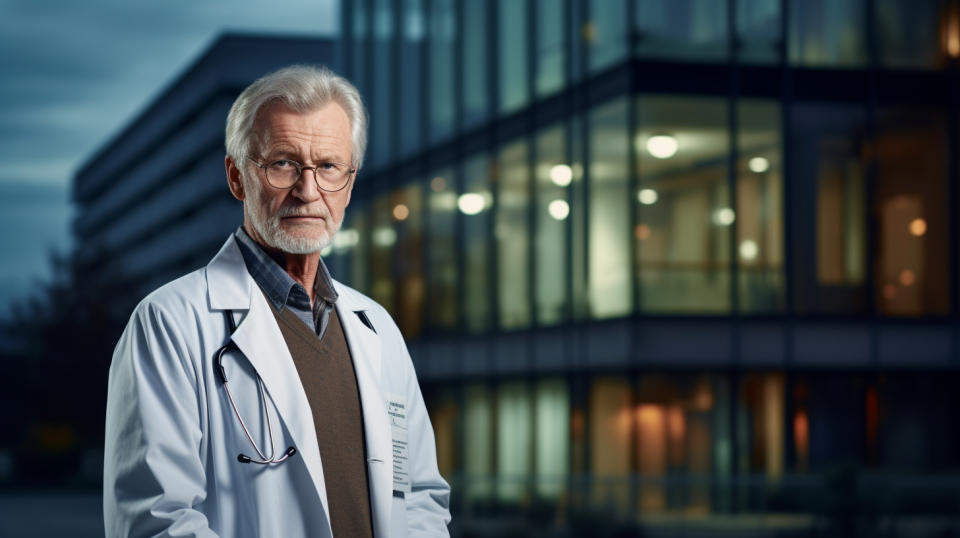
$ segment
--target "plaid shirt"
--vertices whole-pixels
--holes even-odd
[[[311,309],[310,298],[303,286],[297,282],[252,239],[241,225],[234,234],[249,273],[278,312],[288,308],[310,327],[322,338],[328,324],[330,312],[339,296],[334,289],[330,275],[321,257],[312,290],[316,299]]]

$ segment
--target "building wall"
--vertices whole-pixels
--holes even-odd
[[[371,146],[344,227],[326,257],[334,273],[373,296],[393,313],[411,346],[436,427],[442,471],[454,482],[456,507],[468,516],[489,513],[490,506],[532,506],[542,497],[557,510],[579,507],[633,514],[816,510],[810,503],[838,472],[854,468],[892,500],[909,496],[890,472],[925,476],[920,489],[957,492],[958,441],[948,403],[960,364],[958,269],[957,64],[960,53],[960,6],[955,0],[903,3],[863,0],[795,2],[765,1],[568,0],[564,1],[360,0],[343,5],[343,58],[346,75],[359,83],[370,109]]]

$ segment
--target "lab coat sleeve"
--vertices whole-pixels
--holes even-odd
[[[409,432],[409,446],[411,490],[405,498],[408,536],[413,537],[445,537],[450,535],[447,526],[451,520],[449,508],[450,487],[439,472],[437,464],[435,436],[412,362],[399,330],[391,323],[391,329],[398,348],[402,350],[405,372],[406,394],[409,407],[407,416]]]
[[[217,535],[209,528],[207,517],[196,507],[206,499],[205,474],[200,455],[202,437],[198,377],[190,355],[198,353],[199,345],[189,346],[178,329],[156,304],[144,302],[137,308],[116,347],[110,368],[105,435],[104,486],[104,516],[106,537],[146,536],[169,537],[212,537]]]

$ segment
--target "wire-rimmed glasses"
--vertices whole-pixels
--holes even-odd
[[[271,186],[278,189],[290,189],[296,184],[305,170],[312,170],[318,187],[322,190],[328,192],[336,192],[345,188],[356,169],[345,164],[329,161],[323,162],[314,166],[306,166],[296,161],[289,159],[280,159],[264,164],[247,155],[250,161],[265,171],[266,179]]]

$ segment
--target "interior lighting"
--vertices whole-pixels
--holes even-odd
[[[678,147],[678,143],[675,137],[668,135],[656,135],[649,137],[646,143],[646,150],[654,157],[660,159],[667,159],[672,157],[677,153]]]
[[[398,221],[403,221],[407,219],[409,215],[409,210],[407,206],[403,204],[397,204],[393,209],[392,213],[394,217]]]
[[[430,183],[431,189],[435,192],[442,192],[446,187],[446,182],[443,177],[437,176],[432,179]]]
[[[476,215],[480,213],[485,209],[486,203],[483,195],[476,193],[466,193],[461,195],[458,199],[457,205],[461,212],[467,215]]]
[[[563,164],[558,164],[551,167],[549,174],[551,180],[556,186],[565,187],[570,185],[573,177],[573,172],[570,166]]]
[[[743,260],[752,262],[756,260],[759,249],[755,240],[748,239],[741,242],[739,249],[740,255]]]
[[[909,229],[911,234],[917,237],[920,237],[926,234],[927,228],[927,224],[925,220],[921,218],[917,218],[910,222]]]
[[[716,225],[723,226],[728,226],[733,224],[735,220],[735,212],[730,208],[722,208],[715,211],[713,215],[713,221]]]
[[[391,247],[396,243],[397,235],[395,229],[388,227],[380,227],[373,231],[372,238],[374,245],[381,247]]]
[[[656,203],[658,199],[658,194],[655,190],[651,189],[641,189],[638,193],[638,200],[641,204],[648,205],[652,205]]]
[[[914,284],[916,280],[916,276],[914,272],[910,269],[906,269],[901,272],[899,276],[899,280],[902,285],[906,287],[910,287]]]
[[[348,249],[356,246],[359,242],[359,234],[357,230],[353,229],[342,229],[334,236],[332,244],[335,250],[339,251]]]
[[[883,288],[883,297],[888,301],[893,300],[896,294],[896,287],[892,284],[886,284]]]
[[[650,227],[646,224],[641,224],[636,226],[635,231],[635,235],[636,239],[642,241],[648,239],[651,235],[651,231]]]
[[[952,58],[956,58],[960,57],[960,15],[955,9],[947,16],[946,31],[946,44],[947,54]]]
[[[762,173],[768,171],[770,166],[769,162],[766,158],[762,157],[754,157],[748,161],[748,166],[751,171],[755,173]]]
[[[566,201],[557,199],[550,202],[548,206],[548,212],[553,219],[560,221],[565,220],[569,214],[569,206]]]

